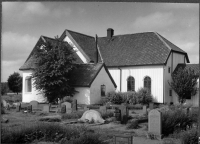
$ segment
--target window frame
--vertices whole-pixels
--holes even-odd
[[[145,76],[143,81],[145,82],[143,84],[144,88],[148,88],[150,91],[151,93],[152,83],[151,77],[147,76]],[[150,89],[149,87],[150,85]],[[147,86],[146,87],[146,85],[147,85]]]
[[[133,76],[130,76],[127,78],[127,91],[135,91],[135,78]],[[130,87],[129,87],[129,82],[130,82]],[[129,89],[129,88],[131,88]]]
[[[32,91],[32,77],[30,76],[26,76],[25,79],[25,92],[27,93],[31,93]]]

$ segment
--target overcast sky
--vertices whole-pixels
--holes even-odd
[[[18,67],[22,66],[41,35],[48,36],[53,38],[62,34],[65,29],[67,29],[89,35],[94,36],[96,33],[99,37],[106,36],[107,28],[113,28],[115,35],[136,33],[140,32],[155,31],[188,53],[190,63],[199,63],[199,4],[163,3],[129,3],[125,2],[121,3],[117,2],[116,3],[96,2],[2,2],[2,64],[1,81],[6,82],[9,75],[15,72],[20,72]]]

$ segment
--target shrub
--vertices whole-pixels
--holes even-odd
[[[123,99],[120,94],[120,93],[113,92],[109,92],[107,96],[110,102],[114,104],[119,104],[123,103]]]
[[[76,111],[78,112],[68,113],[62,115],[62,119],[76,119],[81,118],[84,112],[85,111]]]
[[[1,101],[1,114],[5,114],[5,108],[4,108],[2,100]]]
[[[162,129],[163,135],[168,136],[168,135],[174,133],[177,129],[178,131],[182,130],[186,130],[187,126],[191,126],[193,122],[193,121],[190,115],[188,115],[181,109],[175,109],[174,111],[170,110],[166,111],[162,113]]]
[[[137,92],[138,99],[138,103],[142,104],[145,105],[143,104],[148,104],[153,101],[153,98],[150,92],[147,88],[140,88]]]
[[[60,118],[54,117],[49,118],[51,117],[43,117],[45,118],[40,118],[39,121],[53,122],[60,122],[62,120]]]
[[[137,119],[132,119],[134,120],[129,121],[127,125],[127,129],[135,129],[139,128],[139,125],[137,124],[139,124]]]
[[[103,119],[109,118],[114,116],[114,113],[110,111],[102,112],[100,110],[100,113]]]
[[[72,103],[73,100],[72,97],[68,96],[64,97],[62,100],[63,102],[67,102]]]

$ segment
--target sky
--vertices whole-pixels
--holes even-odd
[[[19,72],[22,76],[22,72],[18,70],[24,63],[30,53],[41,35],[52,37],[59,36],[67,29],[92,36],[98,35],[100,37],[106,36],[108,28],[114,28],[114,35],[131,34],[136,33],[153,31],[158,33],[188,53],[190,63],[199,63],[199,4],[183,3],[161,3],[117,2],[113,3],[109,2],[54,2],[2,2],[2,27],[1,64],[1,82],[6,82],[9,76],[15,72]]]

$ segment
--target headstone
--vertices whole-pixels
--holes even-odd
[[[66,108],[66,113],[71,113],[72,112],[72,108],[71,107],[73,107],[71,106],[71,103],[68,102],[65,102],[61,104],[61,109],[62,109],[62,106],[65,105],[65,108]],[[61,110],[61,111],[63,111]]]
[[[21,108],[21,103],[19,103],[16,107],[16,111],[19,112],[20,112]]]
[[[39,105],[38,101],[34,101],[36,100],[32,101],[31,100],[30,105],[32,105],[33,110],[34,108],[38,108],[38,103]]]
[[[129,135],[114,135],[113,138],[113,144],[133,144],[133,136]]]
[[[43,112],[49,113],[50,109],[50,106],[48,105],[44,105],[43,108]]]
[[[161,139],[162,132],[161,117],[161,112],[155,109],[153,110],[151,110],[148,115],[148,131],[151,135],[152,134]]]
[[[106,106],[100,106],[99,110],[103,112],[106,112],[107,111]]]
[[[7,106],[7,102],[6,101],[2,99],[2,103],[4,108],[8,107]]]
[[[154,109],[154,103],[149,103],[149,106],[150,110]]]
[[[61,113],[66,113],[66,105],[61,105]]]
[[[84,111],[86,111],[90,109],[86,106],[84,106]]]
[[[28,112],[32,112],[32,105],[28,105],[30,106],[27,106],[27,110]]]
[[[84,122],[88,121],[91,122],[92,120],[96,123],[104,123],[105,121],[101,116],[101,115],[98,111],[94,110],[88,110],[84,112],[82,117],[79,119],[77,120],[79,121],[83,121]]]
[[[121,123],[123,124],[127,123],[128,119],[129,113],[128,107],[124,105],[122,105],[118,108],[121,110]]]
[[[143,107],[143,114],[147,114],[147,106],[145,104]]]
[[[73,99],[72,104],[72,111],[77,111],[77,100],[75,99]]]

